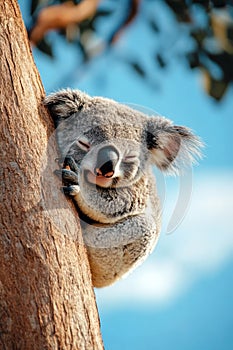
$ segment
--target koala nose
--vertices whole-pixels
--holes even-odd
[[[107,178],[111,178],[114,175],[115,167],[118,161],[119,157],[118,151],[112,146],[106,146],[99,150],[97,157],[97,163],[96,161],[95,175],[98,176],[103,176]]]

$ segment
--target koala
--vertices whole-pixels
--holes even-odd
[[[170,120],[159,116],[150,117],[125,105],[103,97],[92,97],[80,91],[67,89],[52,94],[46,97],[44,101],[54,121],[56,128],[57,141],[63,163],[62,175],[64,193],[72,197],[76,205],[80,218],[84,242],[87,250],[92,276],[93,286],[98,287],[104,287],[112,284],[144,261],[153,250],[157,243],[161,227],[161,213],[160,204],[156,189],[156,182],[152,172],[153,165],[166,172],[177,173],[182,167],[193,163],[200,155],[201,140],[186,127],[173,125]]]

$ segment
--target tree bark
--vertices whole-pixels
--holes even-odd
[[[59,190],[61,185],[53,174],[53,170],[57,168],[53,124],[42,104],[44,93],[40,78],[33,61],[27,37],[16,0],[0,0],[0,125],[0,146],[1,156],[0,179],[1,192],[0,213],[1,217],[0,226],[0,349],[40,350],[45,349],[103,349],[99,326],[99,321],[88,262],[76,211]]]

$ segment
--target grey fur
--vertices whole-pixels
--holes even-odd
[[[201,142],[188,128],[181,126],[174,126],[170,120],[158,116],[149,117],[142,113],[109,99],[98,97],[91,97],[77,90],[62,90],[45,98],[45,104],[48,108],[57,126],[57,139],[62,157],[71,156],[75,163],[74,169],[63,171],[63,180],[67,183],[66,193],[70,194],[78,205],[82,225],[84,241],[86,245],[92,273],[93,285],[99,287],[110,285],[135,267],[145,259],[155,246],[159,235],[161,215],[159,201],[156,191],[155,179],[152,174],[152,164],[167,172],[177,173],[183,167],[194,162],[200,155]],[[111,147],[113,156],[115,151],[117,159],[113,176],[96,176],[98,154]]]

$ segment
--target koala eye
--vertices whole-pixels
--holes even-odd
[[[128,155],[124,157],[123,161],[126,163],[131,163],[135,162],[138,158],[138,155],[134,154],[130,154],[132,155]]]
[[[80,149],[85,150],[83,151],[88,151],[90,149],[90,145],[87,138],[83,137],[82,137],[80,138],[79,138],[76,142]]]

